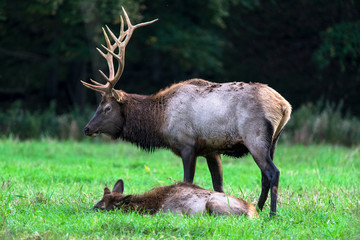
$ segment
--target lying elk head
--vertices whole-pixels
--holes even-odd
[[[104,28],[102,28],[105,38],[107,46],[101,45],[107,52],[105,55],[98,47],[97,49],[102,56],[106,59],[109,70],[109,76],[106,76],[100,69],[99,71],[106,81],[106,84],[101,84],[91,79],[90,80],[95,84],[91,84],[81,81],[84,86],[101,93],[102,99],[94,115],[84,129],[84,133],[89,136],[96,136],[101,133],[109,134],[113,138],[118,138],[121,134],[121,127],[123,123],[123,119],[121,117],[121,105],[125,100],[125,92],[113,88],[119,80],[124,70],[125,56],[125,49],[135,29],[139,27],[145,26],[157,21],[157,19],[147,22],[137,24],[133,26],[124,8],[122,8],[128,29],[124,32],[124,22],[122,16],[120,17],[121,21],[120,36],[116,37],[107,25],[106,28],[114,42],[112,44]],[[115,69],[113,61],[114,57],[117,60],[118,64],[115,74]],[[118,54],[115,53],[116,48],[118,48]]]
[[[124,204],[128,203],[133,195],[124,195],[122,194],[124,190],[124,183],[122,179],[119,179],[114,186],[112,193],[108,187],[104,187],[104,193],[103,197],[93,208],[93,210],[110,210],[114,209],[114,207]]]

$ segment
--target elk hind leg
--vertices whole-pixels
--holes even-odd
[[[262,177],[262,189],[260,197],[259,196],[258,207],[261,211],[267,199],[269,190],[270,190],[270,182],[268,178],[263,171],[261,171]],[[280,132],[273,141],[270,148],[270,156],[272,161],[274,160],[274,156],[277,143],[281,132]]]
[[[258,205],[260,211],[263,207],[268,195],[268,191],[271,190],[271,208],[270,215],[276,215],[277,194],[280,172],[274,164],[270,155],[271,150],[272,146],[272,142],[265,140],[261,141],[257,141],[258,144],[254,146],[254,145],[250,146],[249,150],[259,168],[260,168],[262,175],[262,190],[259,198]]]
[[[268,197],[268,195],[270,188],[270,182],[268,178],[265,174],[265,173],[261,171],[262,179],[262,188],[260,196],[257,205],[258,207],[262,212],[263,208],[263,207]]]
[[[206,204],[206,211],[211,215],[229,215],[231,214],[229,206],[222,204],[221,204],[216,201],[208,201]]]
[[[269,151],[264,155],[255,153],[253,156],[262,173],[262,191],[259,199],[258,206],[261,210],[267,198],[268,192],[270,188],[271,191],[271,208],[270,215],[272,216],[276,214],[277,196],[279,179],[280,175],[280,172],[274,164],[270,156],[270,155]]]

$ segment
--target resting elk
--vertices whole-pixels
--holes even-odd
[[[121,16],[121,25],[120,36],[116,37],[106,25],[106,29],[111,36],[112,42],[103,27],[103,31],[107,45],[102,47],[106,50],[106,54],[97,49],[107,62],[109,70],[109,76],[100,71],[107,84],[101,84],[91,79],[92,84],[81,81],[86,87],[101,93],[102,99],[94,115],[84,129],[84,133],[88,136],[96,136],[101,133],[107,134],[114,139],[122,139],[135,144],[143,149],[151,151],[161,147],[169,149],[182,158],[185,182],[193,183],[197,156],[205,157],[210,171],[214,190],[223,193],[222,163],[220,155],[223,154],[239,158],[250,152],[261,171],[262,179],[262,188],[257,207],[262,210],[270,189],[271,200],[270,215],[276,215],[277,194],[280,172],[273,162],[274,153],[280,134],[290,117],[291,105],[276,91],[264,84],[236,82],[222,83],[215,83],[200,79],[193,79],[175,84],[150,96],[131,94],[114,88],[124,69],[125,49],[135,29],[152,23],[157,20],[132,25],[127,14],[123,8],[126,23],[128,27],[124,32],[124,22]],[[116,73],[113,58],[117,61]]]
[[[115,208],[121,209],[124,211],[135,211],[142,213],[155,214],[159,212],[171,212],[173,213],[190,215],[207,213],[211,215],[245,215],[251,218],[259,216],[253,205],[241,199],[221,193],[204,189],[191,183],[181,182],[168,186],[157,187],[143,194],[137,195],[123,195],[124,183],[122,178],[115,183],[112,193],[106,186],[104,189],[104,193],[103,198],[92,208],[95,210],[111,210]]]

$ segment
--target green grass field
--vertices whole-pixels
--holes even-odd
[[[183,175],[181,160],[169,151],[161,150],[151,154],[139,150],[133,146],[119,142],[111,143],[85,142],[61,142],[50,140],[21,142],[14,140],[0,140],[0,239],[145,239],[199,239],[351,239],[360,239],[360,148],[348,148],[329,146],[278,146],[275,158],[275,162],[281,172],[279,189],[278,214],[274,219],[269,219],[269,198],[259,219],[248,219],[242,216],[221,217],[205,216],[186,217],[181,215],[161,214],[152,216],[133,213],[109,212],[94,212],[90,210],[96,201],[101,199],[105,185],[110,187],[121,177],[125,182],[125,193],[141,193],[156,186],[172,184],[170,178],[181,180]],[[260,194],[261,182],[260,172],[250,155],[241,159],[223,157],[224,186],[226,192],[251,202],[256,202]],[[208,189],[212,189],[210,174],[203,158],[199,158],[195,178],[196,184]]]

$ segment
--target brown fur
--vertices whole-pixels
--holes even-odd
[[[163,123],[164,105],[164,98],[150,98],[139,95],[127,94],[123,103],[123,113],[126,117],[125,118],[125,122],[123,128],[123,132],[122,139],[130,142],[135,144],[140,147],[146,150],[152,151],[158,148],[167,146],[164,142],[160,133],[160,129]]]
[[[204,156],[207,160],[215,191],[223,192],[221,153],[239,158],[250,152],[262,173],[262,192],[259,199],[259,208],[262,209],[267,198],[269,186],[273,189],[277,188],[279,177],[279,172],[273,162],[275,148],[281,132],[290,117],[291,111],[291,105],[279,94],[265,84],[236,82],[219,84],[199,79],[193,79],[177,83],[153,95],[147,96],[126,93],[120,90],[116,90],[116,94],[120,98],[104,95],[94,116],[83,130],[87,136],[95,136],[102,132],[109,135],[115,139],[120,138],[135,144],[145,150],[152,151],[158,148],[165,148],[169,149],[182,158],[184,169],[184,181],[193,182],[197,156]],[[271,211],[276,213],[276,194],[272,194]]]
[[[126,212],[134,211],[147,214],[155,214],[161,211],[165,211],[176,212],[176,209],[182,209],[182,212],[190,214],[187,212],[186,203],[188,197],[191,202],[192,195],[184,195],[184,193],[195,192],[197,196],[204,201],[204,212],[214,215],[220,215],[245,214],[250,217],[258,217],[257,211],[252,204],[240,199],[232,197],[232,198],[237,200],[241,207],[240,209],[230,209],[228,205],[216,200],[205,200],[213,194],[220,194],[215,192],[203,189],[196,185],[190,183],[178,182],[172,185],[157,187],[143,194],[135,195],[123,195],[123,182],[120,178],[115,185],[112,193],[106,186],[103,197],[94,207],[93,210],[111,210],[115,208],[118,208]],[[164,209],[165,205],[173,206],[172,207]],[[194,212],[191,214],[195,214],[198,212]],[[122,187],[119,188],[119,183]]]
[[[177,83],[173,84],[169,87],[163,90],[161,90],[157,93],[151,96],[151,98],[156,99],[167,99],[173,95],[179,88],[180,87],[184,85],[189,84],[201,87],[205,87],[207,86],[209,87],[215,83],[210,82],[202,79],[189,79],[191,80],[184,81]]]
[[[103,95],[102,100],[95,114],[83,130],[86,135],[94,137],[102,133],[109,135],[114,139],[121,138],[149,151],[162,147],[170,149],[182,158],[184,169],[184,181],[193,182],[197,157],[202,155],[206,158],[212,178],[214,190],[223,193],[222,178],[222,166],[220,154],[225,154],[240,157],[250,152],[262,172],[262,191],[257,205],[262,209],[267,198],[268,192],[271,187],[271,212],[275,215],[277,196],[273,190],[277,189],[280,173],[273,162],[274,151],[281,132],[290,117],[291,105],[275,91],[264,84],[235,82],[218,84],[200,79],[193,79],[175,84],[151,96],[145,96],[130,94],[114,89],[124,69],[125,48],[129,41],[135,28],[153,23],[155,20],[132,26],[126,13],[123,9],[128,29],[120,34],[118,38],[107,28],[111,36],[116,43],[112,44],[104,30],[107,46],[107,53],[100,52],[107,62],[109,69],[109,76],[100,73],[107,79],[107,83],[103,85],[91,79],[94,85],[81,81],[86,87],[99,92]],[[114,55],[118,62],[116,74],[113,62]],[[210,209],[218,203],[209,204]]]

